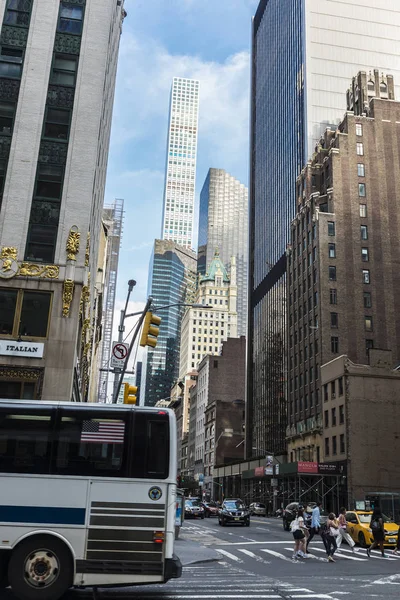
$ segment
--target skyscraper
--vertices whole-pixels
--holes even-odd
[[[265,449],[277,453],[285,451],[285,367],[284,363],[286,246],[289,240],[289,225],[296,208],[296,179],[324,129],[328,125],[337,126],[343,115],[343,102],[349,82],[357,71],[375,69],[393,74],[396,82],[400,82],[398,54],[392,50],[400,43],[400,6],[397,0],[387,0],[384,11],[380,0],[337,2],[325,0],[261,0],[253,21],[252,62],[250,177],[248,372],[246,446],[248,455],[259,454]]]
[[[39,0],[9,1],[1,3],[0,112],[0,338],[0,397],[63,400],[87,400],[91,357],[93,345],[94,294],[107,162],[119,43],[124,13],[123,1],[97,0]]]
[[[171,389],[178,375],[181,319],[183,314],[183,308],[175,305],[181,303],[190,302],[194,292],[196,283],[196,255],[192,250],[197,145],[199,82],[191,79],[174,77],[171,90],[167,145],[166,167],[161,240],[155,240],[154,253],[150,264],[148,289],[155,302],[155,306],[175,304],[162,312],[163,319],[156,349],[146,349],[143,366],[141,386],[141,404],[154,406],[159,400],[170,396]]]
[[[236,257],[237,281],[237,294],[238,335],[246,336],[247,314],[248,262],[248,191],[246,187],[223,169],[210,168],[200,195],[199,233],[198,238],[198,271],[201,275],[205,274],[214,256],[215,249],[218,248],[220,259],[227,267],[232,257]]]
[[[158,314],[162,319],[156,348],[146,348],[143,360],[140,405],[153,406],[160,400],[170,397],[171,389],[178,376],[179,367],[180,332],[182,315],[185,309],[178,304],[193,302],[196,285],[196,254],[190,249],[179,246],[172,241],[164,240],[155,240],[150,269],[149,294],[153,298],[155,313],[158,306],[174,305]]]
[[[193,241],[193,226],[197,146],[199,96],[199,81],[174,76],[171,91],[167,146],[166,170],[161,238],[167,240],[171,240],[183,247],[192,247]]]

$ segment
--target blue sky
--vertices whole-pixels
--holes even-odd
[[[137,282],[130,310],[139,310],[146,299],[149,260],[154,239],[160,236],[170,86],[173,76],[192,77],[200,80],[199,129],[196,189],[196,210],[202,185],[210,167],[223,168],[247,185],[248,179],[248,139],[251,21],[259,0],[124,0],[128,15],[124,23],[121,41],[105,200],[108,205],[117,197],[125,199],[125,215],[123,239],[120,257],[116,310],[118,314],[125,300],[128,279],[134,278]]]

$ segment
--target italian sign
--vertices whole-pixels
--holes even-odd
[[[42,358],[44,349],[44,343],[29,342],[5,340],[0,340],[0,355],[17,356],[33,358]]]

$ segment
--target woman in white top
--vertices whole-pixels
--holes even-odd
[[[344,506],[340,510],[340,514],[338,519],[339,525],[339,535],[337,538],[337,550],[340,551],[341,544],[344,539],[348,544],[352,550],[353,554],[355,551],[355,543],[347,531],[346,510]]]

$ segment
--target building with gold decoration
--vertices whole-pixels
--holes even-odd
[[[105,180],[119,43],[124,16],[123,0],[72,0],[57,2],[53,0],[26,0],[20,3],[0,2],[1,50],[0,62],[0,398],[18,398],[87,401],[97,306],[94,306]]]

